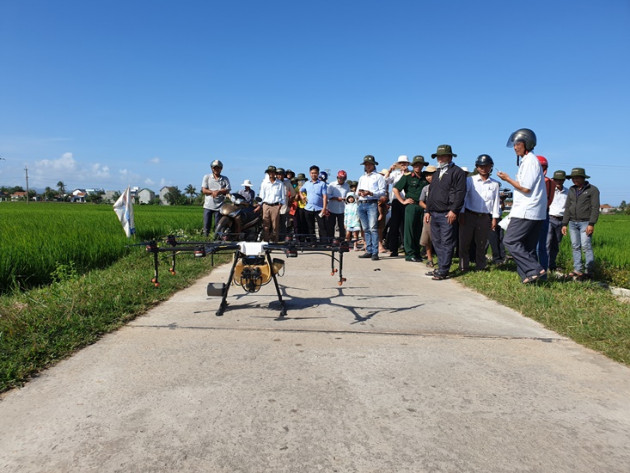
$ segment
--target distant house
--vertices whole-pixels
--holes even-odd
[[[144,188],[137,192],[137,198],[139,203],[142,204],[147,204],[151,203],[152,200],[155,199],[155,192],[147,188]]]
[[[74,202],[85,203],[86,201],[87,193],[85,189],[76,189],[72,191],[70,195],[71,195],[70,202]]]
[[[617,208],[613,207],[608,204],[602,204],[604,205],[600,205],[600,213],[608,214],[609,213],[613,213],[617,211]]]
[[[21,200],[26,200],[27,196],[27,193],[24,191],[18,191],[11,194],[11,201],[13,202]]]
[[[166,195],[170,192],[173,187],[165,186],[160,189],[159,195],[160,203],[163,205],[170,205],[167,199],[166,200]]]

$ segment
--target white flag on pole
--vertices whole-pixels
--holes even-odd
[[[125,233],[128,238],[135,233],[135,228],[133,208],[133,203],[130,194],[130,187],[127,188],[122,195],[121,195],[113,206],[113,208],[116,213]]]

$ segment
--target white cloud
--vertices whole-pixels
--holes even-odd
[[[53,160],[44,159],[35,163],[35,173],[39,175],[46,175],[50,173],[73,173],[77,171],[79,167],[71,152],[65,152],[60,158]]]
[[[159,157],[155,157],[151,159],[150,158],[149,163],[153,164],[157,164],[156,165],[161,163],[161,159]]]
[[[144,180],[144,182],[146,186],[153,186],[155,183],[152,179],[148,178]]]
[[[109,167],[107,166],[100,166],[102,165],[98,163],[94,163],[96,164],[91,165],[91,175],[97,178],[109,178],[110,176]]]

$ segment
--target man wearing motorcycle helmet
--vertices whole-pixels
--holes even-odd
[[[517,156],[517,164],[519,168],[514,180],[506,172],[500,171],[496,175],[501,179],[509,183],[514,188],[512,208],[510,214],[510,220],[505,234],[504,241],[505,247],[509,250],[517,265],[517,271],[523,283],[527,284],[546,279],[546,271],[538,261],[536,253],[536,248],[541,227],[546,217],[547,209],[547,198],[545,188],[544,176],[541,164],[532,151],[536,145],[536,136],[532,130],[524,128],[511,133],[506,146],[513,148]]]
[[[466,195],[459,219],[459,240],[460,270],[465,271],[469,269],[470,250],[473,240],[475,244],[475,262],[477,271],[485,269],[487,264],[486,255],[489,232],[495,230],[501,214],[500,205],[500,183],[490,177],[494,164],[492,158],[486,154],[482,154],[476,159],[475,166],[477,173],[468,177]]]
[[[335,227],[339,227],[339,237],[342,241],[345,237],[345,230],[344,219],[345,201],[346,195],[350,192],[347,180],[347,174],[344,170],[340,170],[337,174],[337,181],[329,184],[327,188],[328,208],[329,214],[326,220],[327,228],[327,234],[330,238],[334,237]]]
[[[203,225],[203,235],[207,237],[209,235],[213,218],[214,222],[213,228],[216,229],[220,216],[220,209],[224,202],[226,195],[230,193],[231,188],[229,179],[221,174],[223,167],[223,163],[219,160],[214,160],[211,164],[212,173],[204,176],[202,182],[202,193],[205,197],[203,206],[204,210]]]

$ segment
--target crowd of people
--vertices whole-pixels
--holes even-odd
[[[546,280],[549,271],[557,270],[556,262],[561,240],[568,232],[573,250],[573,269],[568,275],[575,279],[591,277],[595,268],[591,240],[599,213],[599,190],[589,183],[584,168],[573,168],[569,176],[562,170],[555,171],[552,178],[547,178],[548,160],[533,153],[537,137],[532,130],[524,128],[512,133],[507,143],[516,153],[518,170],[514,178],[505,172],[497,172],[497,178],[513,187],[513,198],[508,217],[502,218],[509,194],[493,176],[494,160],[487,154],[478,155],[473,172],[454,163],[456,156],[449,144],[440,145],[431,156],[435,164],[431,164],[420,154],[410,160],[403,154],[388,168],[377,171],[378,163],[373,155],[366,155],[360,164],[364,171],[357,181],[349,180],[346,170],[339,170],[334,181],[316,165],[310,166],[308,175],[268,165],[257,198],[250,180],[244,180],[238,193],[262,216],[262,240],[276,242],[291,234],[300,239],[348,240],[351,250],[361,251],[359,258],[379,260],[382,254],[397,258],[402,251],[406,261],[414,263],[426,262],[429,278],[438,281],[448,278],[454,256],[459,258],[459,272],[487,269],[489,246],[494,264],[504,264],[508,250],[523,284]],[[219,221],[219,210],[232,190],[229,179],[222,174],[223,164],[216,160],[211,163],[212,173],[203,177],[202,191],[205,196],[203,232],[208,236]],[[568,190],[563,184],[568,177],[575,184]]]

